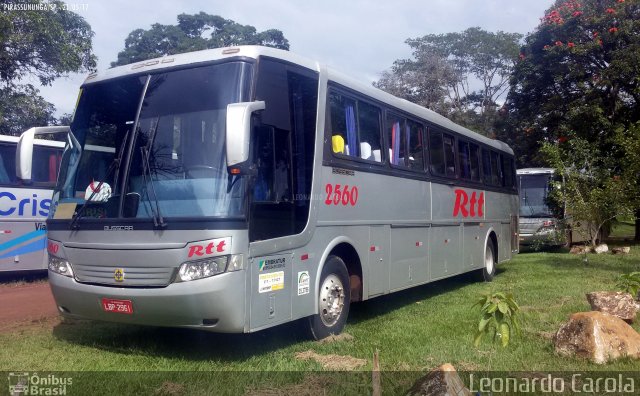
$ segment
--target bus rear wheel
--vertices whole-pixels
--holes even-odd
[[[496,272],[495,247],[493,243],[490,238],[487,242],[485,249],[484,262],[484,267],[478,271],[478,280],[486,282],[491,282],[494,277]]]
[[[321,273],[320,286],[318,293],[318,314],[314,315],[309,318],[309,324],[311,336],[317,340],[325,338],[332,334],[339,334],[345,326],[349,311],[350,303],[350,288],[348,271],[344,262],[340,257],[329,255]]]

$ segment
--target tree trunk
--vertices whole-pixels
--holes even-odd
[[[636,209],[635,216],[635,238],[634,236],[635,241],[640,242],[640,209]]]

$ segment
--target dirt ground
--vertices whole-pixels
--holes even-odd
[[[0,332],[14,331],[23,328],[44,322],[57,321],[59,315],[48,282],[44,281],[40,281],[27,283],[6,283],[0,284]]]

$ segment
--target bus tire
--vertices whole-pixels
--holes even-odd
[[[311,335],[313,339],[318,340],[325,338],[333,334],[339,334],[345,326],[349,311],[350,303],[350,288],[348,271],[344,262],[340,257],[331,255],[327,259],[321,273],[318,294],[318,314],[309,317],[309,326]]]
[[[478,277],[480,281],[488,282],[492,281],[495,275],[496,271],[495,248],[494,244],[491,239],[488,239],[485,249],[484,261],[484,265],[482,269],[478,271]]]

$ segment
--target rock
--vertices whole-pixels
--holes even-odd
[[[413,396],[471,396],[472,394],[465,386],[454,367],[451,364],[447,363],[438,367],[431,371],[425,376],[417,380],[407,394]]]
[[[589,246],[580,245],[576,245],[571,247],[570,252],[572,254],[585,254],[591,252],[591,247]]]
[[[587,298],[592,310],[603,312],[619,317],[629,323],[633,322],[636,316],[638,308],[634,299],[630,293],[620,292],[613,292],[603,291],[601,292],[597,292],[587,293]]]
[[[616,248],[612,248],[612,254],[621,254],[625,255],[630,253],[630,247],[614,247]]]
[[[626,357],[640,359],[640,335],[628,324],[618,317],[606,313],[595,311],[581,312],[571,315],[569,322],[561,326],[555,337],[555,352],[564,356],[577,356],[586,358],[597,364],[603,364],[618,358]]]
[[[600,244],[593,249],[596,254],[601,254],[609,252],[608,245],[604,244]]]

